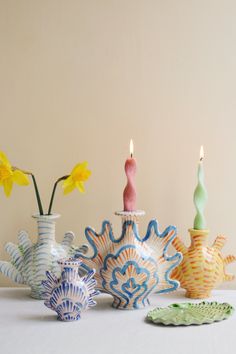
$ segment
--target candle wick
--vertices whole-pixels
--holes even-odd
[[[203,161],[203,157],[201,157],[200,160],[200,162]]]
[[[131,153],[130,155],[132,159],[133,155],[133,154]]]

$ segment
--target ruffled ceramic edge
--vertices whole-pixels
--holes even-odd
[[[109,239],[113,243],[120,243],[126,234],[127,226],[132,225],[133,230],[135,238],[140,242],[145,242],[151,237],[153,228],[155,235],[159,238],[163,238],[167,237],[169,233],[173,231],[173,234],[165,246],[166,248],[173,240],[177,234],[176,227],[171,225],[170,225],[162,232],[159,231],[159,225],[157,220],[155,218],[149,222],[147,229],[146,235],[142,238],[140,238],[137,227],[136,223],[133,221],[125,221],[123,225],[121,237],[115,239],[112,228],[112,224],[107,220],[103,220],[102,227],[100,233],[97,233],[94,228],[90,227],[86,227],[85,231],[85,235],[89,243],[92,247],[95,253],[93,257],[89,257],[90,259],[96,257],[96,246],[94,242],[89,233],[90,232],[96,237],[101,237],[104,233],[106,228],[108,228]]]
[[[235,310],[233,306],[228,303],[220,303],[216,301],[212,302],[202,301],[204,302],[196,303],[179,303],[182,304],[188,304],[195,305],[196,308],[200,305],[205,305],[203,304],[211,305],[215,304],[216,305],[224,306],[228,307],[227,313],[224,314],[221,318],[201,321],[202,320],[196,321],[198,320],[195,321],[175,322],[168,320],[162,320],[161,318],[154,320],[151,315],[154,311],[158,312],[159,310],[166,309],[170,309],[172,308],[174,304],[172,304],[166,307],[158,307],[148,312],[146,319],[150,322],[154,323],[155,324],[160,324],[167,325],[180,326],[197,325],[210,324],[214,322],[220,322],[220,321],[228,319],[233,314]]]
[[[183,258],[182,253],[178,252],[172,255],[168,255],[167,252],[169,246],[177,236],[177,232],[176,227],[171,225],[166,228],[162,233],[159,230],[159,225],[157,219],[152,219],[149,223],[147,229],[146,235],[141,239],[138,232],[137,224],[133,221],[124,221],[122,229],[122,233],[120,237],[116,239],[113,234],[112,225],[109,221],[105,220],[102,224],[101,232],[97,233],[94,228],[88,227],[85,230],[85,235],[89,244],[93,250],[93,254],[90,256],[86,256],[80,253],[76,253],[75,257],[78,257],[83,260],[92,260],[96,258],[98,254],[98,250],[93,238],[97,238],[102,237],[106,230],[111,242],[116,244],[122,241],[126,234],[127,228],[130,225],[132,225],[134,236],[139,242],[143,242],[147,241],[151,237],[157,237],[163,239],[172,233],[165,243],[163,250],[163,256],[166,262],[170,262],[170,265],[166,272],[165,279],[166,283],[170,285],[170,287],[156,291],[157,294],[166,293],[176,290],[180,285],[179,281],[171,278],[171,274],[173,269],[180,264]],[[83,263],[82,262],[81,267],[88,271],[90,268]],[[89,234],[89,232],[91,232],[93,236],[92,238]]]

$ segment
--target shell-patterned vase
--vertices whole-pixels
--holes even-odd
[[[58,276],[60,275],[61,269],[57,261],[62,258],[72,257],[79,251],[83,253],[87,252],[88,247],[84,245],[78,249],[71,245],[75,235],[71,232],[66,233],[63,240],[60,244],[55,241],[55,231],[56,219],[60,216],[57,214],[53,215],[36,215],[32,216],[37,220],[38,234],[37,242],[33,244],[25,231],[20,231],[18,235],[19,244],[17,245],[10,242],[6,244],[5,249],[11,258],[10,262],[0,261],[0,272],[2,273],[16,283],[28,285],[31,289],[31,297],[38,299],[43,299],[43,293],[42,280],[46,280],[46,271],[50,270]]]
[[[178,236],[173,242],[174,247],[183,254],[183,261],[172,271],[172,277],[180,282],[180,286],[186,290],[186,297],[198,299],[203,299],[211,296],[211,291],[223,281],[229,281],[234,279],[234,275],[226,273],[226,265],[235,261],[236,257],[232,255],[228,255],[227,257],[223,257],[221,250],[226,241],[226,236],[218,236],[211,247],[206,244],[209,232],[209,230],[202,230],[190,229],[189,231],[191,239],[191,243],[189,249],[185,246]]]
[[[115,213],[122,217],[122,235],[118,238],[114,237],[111,224],[107,221],[103,222],[101,234],[99,234],[89,227],[85,230],[86,237],[93,250],[93,255],[89,257],[82,255],[80,256],[83,261],[84,266],[88,269],[96,269],[95,279],[97,280],[97,288],[103,292],[107,293],[113,296],[113,307],[119,309],[135,309],[142,308],[149,304],[149,296],[152,292],[163,293],[170,292],[178,288],[179,283],[170,277],[171,270],[179,264],[182,258],[180,253],[176,253],[172,256],[167,255],[167,249],[176,236],[176,230],[174,226],[167,227],[163,233],[159,232],[157,221],[153,220],[149,223],[146,235],[141,237],[138,230],[138,218],[144,212],[121,212]]]
[[[77,259],[66,259],[57,262],[61,267],[61,275],[59,278],[52,272],[46,271],[47,280],[42,281],[42,284],[45,290],[44,297],[46,306],[56,312],[60,321],[75,321],[80,319],[81,313],[91,307],[95,306],[96,302],[93,300],[94,296],[98,295],[99,291],[95,290],[96,282],[94,278],[95,270],[89,271],[85,276],[81,277],[79,275],[79,268],[81,264],[81,261]]]

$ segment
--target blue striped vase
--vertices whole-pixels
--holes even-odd
[[[43,299],[44,289],[41,282],[46,279],[46,271],[52,271],[57,276],[61,274],[61,269],[57,261],[62,258],[71,257],[80,250],[84,253],[86,253],[88,248],[84,245],[78,249],[71,245],[75,235],[71,232],[66,233],[63,240],[60,244],[56,242],[55,235],[55,230],[56,220],[61,215],[56,214],[52,215],[33,215],[33,218],[37,221],[38,233],[37,243],[33,244],[25,231],[20,231],[18,235],[19,242],[18,246],[10,242],[6,244],[5,249],[11,258],[11,262],[0,261],[0,272],[15,282],[21,284],[27,284],[31,289],[31,297],[38,299]]]

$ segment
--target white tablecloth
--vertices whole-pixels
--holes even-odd
[[[101,295],[97,297],[97,306],[84,313],[80,321],[68,323],[57,321],[54,312],[44,306],[43,301],[35,300],[29,297],[29,289],[15,288],[0,288],[0,354],[70,354],[74,353],[83,354],[183,354],[221,354],[236,353],[236,313],[227,320],[209,325],[182,327],[167,327],[146,323],[145,318],[148,311],[157,306],[165,306],[174,302],[191,301],[184,297],[184,292],[180,291],[166,295],[154,295],[150,296],[151,306],[141,310],[116,310],[111,307],[112,299],[109,295]],[[232,290],[224,291],[213,291],[212,301],[229,302],[236,307],[236,291]]]

